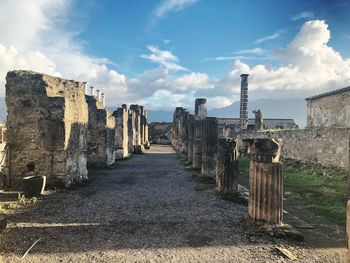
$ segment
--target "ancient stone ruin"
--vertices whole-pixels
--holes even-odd
[[[143,106],[132,105],[130,112],[125,105],[113,113],[106,109],[104,104],[105,96],[99,90],[95,93],[92,86],[90,94],[86,95],[86,83],[63,79],[30,71],[12,71],[7,74],[6,81],[6,103],[7,107],[6,140],[8,147],[3,173],[8,179],[8,186],[19,186],[22,178],[28,176],[46,176],[48,184],[68,186],[88,179],[88,167],[105,167],[114,163],[116,158],[121,159],[134,152],[136,148],[148,143],[148,127],[146,111]]]
[[[46,176],[49,182],[60,182],[67,186],[75,182],[80,182],[87,179],[88,172],[86,166],[88,158],[87,153],[87,133],[89,118],[88,105],[85,99],[85,88],[82,83],[58,78],[29,71],[12,71],[7,74],[6,81],[6,103],[8,112],[6,125],[7,129],[7,141],[10,153],[4,173],[9,175],[12,184],[17,184],[22,177],[33,175]]]
[[[275,224],[281,224],[283,216],[283,188],[282,165],[279,161],[280,157],[280,145],[275,139],[249,139],[250,149],[249,181],[249,194],[248,213],[250,222],[263,222]]]

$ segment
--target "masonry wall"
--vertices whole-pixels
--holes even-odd
[[[321,126],[326,127],[337,126],[346,127],[350,127],[350,91],[346,91],[341,92],[331,95],[314,99],[307,100],[307,127],[316,127]]]
[[[87,163],[89,167],[102,167],[107,166],[113,163],[115,158],[114,148],[116,143],[114,142],[115,136],[114,134],[115,122],[114,118],[109,111],[104,108],[101,102],[99,102],[95,96],[86,96],[86,101],[88,105],[89,113],[88,131],[87,136],[88,149],[87,153],[88,157],[88,163]]]
[[[171,143],[172,131],[173,123],[163,122],[153,122],[149,124],[150,139],[151,143],[156,144],[161,144],[170,145]]]
[[[304,162],[319,164],[326,166],[333,166],[348,169],[349,163],[349,150],[350,128],[318,128],[294,130],[284,130],[269,132],[249,132],[238,135],[239,139],[248,138],[273,138],[282,139],[282,157],[297,160]],[[240,144],[242,150],[242,141]]]
[[[26,176],[33,175],[46,176],[49,184],[60,183],[68,186],[75,182],[79,182],[87,178],[88,173],[86,166],[87,158],[86,154],[87,146],[86,134],[87,136],[88,109],[85,99],[85,87],[80,83],[70,80],[66,80],[30,71],[12,71],[7,74],[6,80],[7,130],[6,140],[10,148],[10,158],[7,162],[4,171],[5,175],[9,175],[12,185],[18,185],[20,179]]]

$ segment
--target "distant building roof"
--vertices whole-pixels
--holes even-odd
[[[324,97],[330,96],[335,94],[347,91],[350,91],[350,86],[348,87],[347,87],[331,91],[327,92],[317,95],[307,98],[305,99],[307,100],[311,100],[318,99]]]

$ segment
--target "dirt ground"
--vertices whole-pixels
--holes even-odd
[[[0,256],[4,262],[243,262],[292,262],[277,251],[276,244],[286,248],[298,258],[294,262],[344,262],[345,249],[335,249],[330,246],[311,247],[306,243],[289,242],[262,235],[255,235],[247,223],[247,206],[224,200],[208,191],[198,191],[197,179],[177,160],[176,155],[169,146],[152,146],[151,150],[142,155],[134,155],[131,159],[118,162],[114,169],[97,170],[91,171],[92,180],[89,184],[76,189],[62,190],[42,198],[40,202],[34,206],[16,210],[9,217],[9,224],[3,239]],[[42,238],[25,258],[20,259],[25,252],[38,238]]]

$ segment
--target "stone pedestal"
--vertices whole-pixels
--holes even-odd
[[[204,121],[203,130],[202,151],[201,174],[204,177],[208,177],[215,178],[216,174],[216,168],[217,154],[218,146],[217,148],[218,138],[218,125],[217,118],[211,117],[207,117]]]
[[[263,222],[271,224],[281,224],[283,215],[283,187],[282,164],[279,160],[280,152],[280,145],[276,140],[272,139],[249,139],[251,159],[249,169],[249,201],[248,206],[249,220],[251,223],[258,222]]]
[[[220,138],[218,142],[218,153],[216,167],[216,180],[217,186],[219,191],[226,195],[236,194],[238,190],[238,177],[239,173],[238,168],[238,160],[237,162],[238,153],[236,145],[236,141],[229,139]]]

